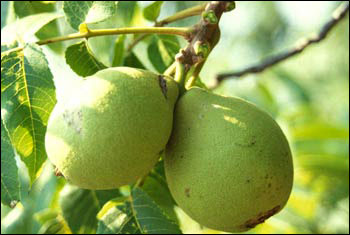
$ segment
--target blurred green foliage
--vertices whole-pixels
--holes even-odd
[[[262,73],[224,81],[214,92],[228,96],[238,96],[253,102],[271,114],[279,123],[286,133],[292,147],[295,167],[295,183],[291,197],[286,208],[280,213],[254,229],[252,233],[319,233],[323,234],[349,233],[349,17],[347,16],[330,34],[328,38],[316,45],[312,46],[300,54]],[[319,2],[314,4],[275,2],[237,2],[235,10],[224,15],[221,20],[221,40],[210,56],[200,75],[206,85],[212,84],[216,74],[246,67],[287,48],[297,39],[309,35],[320,28],[340,2]],[[34,233],[49,231],[42,228],[42,214],[60,213],[59,194],[65,183],[62,179],[57,179],[48,163],[40,177],[29,191],[28,176],[23,164],[19,163],[22,201],[13,209],[1,205],[1,233]],[[118,14],[105,22],[98,24],[95,28],[153,25],[143,17],[142,10],[150,3],[120,2],[118,6]],[[64,92],[60,88],[77,76],[69,68],[60,57],[61,48],[53,47],[55,54],[47,47],[47,55],[54,76],[61,78],[56,83],[58,95],[64,96]],[[154,37],[148,37],[134,48],[133,53],[125,52],[124,64],[142,67],[155,71],[160,70],[148,59],[147,50],[148,46],[156,42]],[[89,39],[90,47],[99,60],[109,67],[116,56],[112,53],[118,37],[110,36]],[[177,208],[178,217],[184,233],[218,233],[200,226]],[[166,1],[161,9],[159,19],[199,3],[190,1],[178,2]],[[8,2],[1,2],[1,28],[14,19],[13,10]],[[55,27],[54,35],[59,31],[63,34],[73,31],[63,23],[64,19],[59,19],[49,27]],[[180,26],[196,24],[198,17],[190,18],[170,25]],[[119,41],[118,47],[122,48],[130,44],[134,36],[129,35]],[[60,232],[70,232],[66,224],[60,222]],[[46,29],[36,36],[41,37],[48,33]],[[56,9],[61,9],[61,2],[56,2]],[[65,49],[72,42],[64,42]],[[185,41],[180,38],[180,44],[185,46]]]

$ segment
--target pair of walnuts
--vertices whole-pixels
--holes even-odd
[[[287,140],[276,122],[267,114],[252,104],[238,98],[229,98],[216,95],[199,88],[192,88],[178,99],[179,94],[177,84],[170,78],[147,71],[125,67],[104,69],[83,80],[75,93],[70,95],[68,101],[57,104],[49,120],[46,138],[46,150],[49,158],[69,182],[82,188],[99,190],[116,188],[125,185],[135,183],[139,178],[148,174],[165,150],[164,158],[166,178],[172,195],[179,206],[194,219],[203,225],[213,229],[230,232],[244,231],[254,227],[282,209],[289,197],[293,181],[293,167],[291,153]]]

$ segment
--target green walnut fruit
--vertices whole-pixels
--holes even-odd
[[[173,132],[166,149],[165,164],[165,173],[170,190],[176,202],[188,215],[201,224],[209,228],[229,232],[239,232],[249,230],[281,210],[286,203],[290,195],[293,181],[293,166],[291,152],[287,141],[279,126],[269,115],[250,103],[238,98],[228,98],[213,94],[198,88],[192,88],[180,98],[175,108]]]
[[[172,79],[147,71],[125,67],[117,67],[103,70],[83,80],[72,95],[68,96],[68,101],[58,102],[50,117],[47,129],[46,142],[46,149],[49,159],[69,182],[85,189],[110,189],[133,183],[148,173],[158,160],[159,153],[163,151],[171,133],[173,122],[173,110],[178,94],[177,85]]]

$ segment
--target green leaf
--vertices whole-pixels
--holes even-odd
[[[318,175],[325,175],[332,178],[337,177],[342,180],[349,182],[349,157],[344,157],[328,155],[304,155],[298,158],[298,162],[300,167],[305,169],[308,171]]]
[[[65,13],[68,22],[74,29],[78,30],[80,23],[97,23],[106,20],[112,16],[116,14],[116,6],[117,2],[113,1],[64,1],[63,5],[63,9]]]
[[[8,14],[8,12],[10,8],[10,2],[8,1],[2,1],[1,4],[1,28],[3,28],[4,27],[6,23],[6,19]]]
[[[18,170],[15,159],[15,154],[7,131],[1,118],[1,202],[5,205],[12,207],[20,200],[20,191],[18,174]]]
[[[97,234],[142,234],[142,233],[136,221],[136,219],[133,213],[131,203],[130,201],[120,201],[102,217],[98,224]]]
[[[12,44],[16,41],[23,42],[28,42],[35,33],[50,22],[62,16],[62,15],[55,13],[41,13],[24,17],[12,23],[5,26],[1,31],[1,45],[8,45]]]
[[[148,57],[150,61],[154,67],[159,73],[163,73],[163,71],[165,71],[167,67],[163,61],[158,47],[158,41],[156,37],[154,37],[154,38],[150,44],[149,44],[147,49]]]
[[[294,139],[298,140],[317,139],[349,139],[349,130],[348,128],[335,126],[325,122],[319,121],[313,121],[313,122],[298,126],[292,129],[292,134]]]
[[[132,206],[135,217],[140,228],[142,233],[151,234],[181,234],[181,231],[178,225],[167,216],[164,212],[152,199],[149,195],[139,188],[134,188],[132,191]]]
[[[29,190],[27,171],[26,173],[23,167],[19,167],[19,174],[21,189],[21,203],[17,206],[11,211],[10,216],[8,216],[1,222],[4,222],[6,234],[37,234],[40,228],[38,222],[35,218],[36,213],[45,209],[48,208],[54,192],[56,188],[55,186],[57,177],[53,173],[53,169],[51,165],[47,162],[44,167],[41,175],[32,186]]]
[[[164,1],[155,1],[155,2],[151,4],[144,9],[143,14],[145,18],[146,19],[150,21],[156,21],[159,16],[160,12],[163,2]]]
[[[167,185],[166,180],[164,164],[164,154],[165,156],[164,152],[161,157],[162,159],[156,164],[151,173],[153,177],[156,177],[158,181],[163,182],[165,182]]]
[[[83,77],[89,76],[92,75],[98,71],[107,68],[106,66],[99,61],[94,57],[92,52],[89,48],[86,41],[85,40],[78,43],[72,45],[67,48],[65,55],[66,61],[67,63],[71,68],[74,72]]]
[[[274,117],[277,115],[278,111],[278,105],[277,105],[273,95],[264,82],[261,82],[260,79],[257,83],[257,85],[256,90],[259,95],[258,97],[261,98],[255,102],[257,104],[261,106],[266,110]]]
[[[55,2],[31,1],[14,1],[14,8],[16,15],[20,18],[30,15],[47,12],[54,12],[56,11]],[[60,35],[60,32],[59,27],[57,21],[53,21],[49,23],[48,23],[37,32],[36,35],[39,39],[44,39],[56,37]],[[48,46],[55,50],[59,52],[63,49],[63,44],[61,43],[52,43],[54,44],[49,44]]]
[[[60,204],[64,217],[73,233],[86,234],[95,233],[97,228],[97,214],[102,208],[105,203],[113,198],[120,196],[119,191],[117,190],[97,191],[81,189],[73,186],[67,185],[61,193]]]
[[[97,233],[100,234],[181,234],[181,231],[176,223],[165,214],[162,208],[158,206],[154,200],[144,191],[140,188],[133,188],[130,199],[128,200],[114,200],[110,202],[114,206],[106,213],[103,216],[99,222]]]
[[[131,23],[136,11],[137,11],[138,7],[137,1],[121,1],[118,3],[117,10],[116,16],[117,15],[122,19],[124,23],[124,26],[130,26]]]
[[[135,52],[130,52],[130,54],[125,57],[124,62],[124,66],[136,68],[143,69],[145,69],[145,67],[142,63],[137,57],[134,53]]]
[[[152,172],[150,176],[146,178],[142,186],[142,190],[146,192],[170,219],[177,222],[178,220],[174,209],[176,204],[172,197],[165,181],[161,178],[157,176]]]
[[[55,218],[44,223],[39,230],[38,234],[71,234],[70,229],[66,230],[64,225],[63,220],[58,220],[60,219]]]
[[[121,35],[116,39],[115,43],[114,52],[114,56],[112,64],[113,67],[121,66],[123,64],[124,54],[124,42],[126,37],[125,35]]]
[[[14,1],[1,1],[1,28],[2,28],[7,25],[13,23],[16,19],[17,21],[17,17],[14,10]]]
[[[178,41],[176,37],[169,35],[162,35],[158,36],[154,36],[152,41],[149,45],[147,49],[148,55],[148,57],[150,61],[154,67],[159,73],[163,73],[166,69],[168,67],[174,62],[175,58],[175,56],[178,52],[180,48],[179,42]]]
[[[46,209],[42,211],[35,214],[35,217],[38,222],[42,224],[43,224],[48,221],[53,219],[57,218],[58,214],[59,213],[51,209]]]
[[[49,3],[41,1],[14,1],[14,8],[16,15],[20,18],[30,15],[39,14],[37,13],[51,12],[55,11],[55,6],[53,2]]]
[[[12,210],[11,214],[15,216],[13,220],[9,215],[2,220],[0,221],[2,222],[1,227],[4,233],[1,234],[31,234],[33,230],[33,220],[32,216],[33,214],[33,210],[18,206]],[[5,224],[5,226],[2,225]]]
[[[349,140],[347,139],[342,140],[336,139],[304,139],[297,140],[299,139],[294,139],[293,143],[293,147],[294,151],[297,155],[309,155],[313,154],[326,155],[349,156]]]
[[[13,48],[19,47],[17,46],[19,45],[15,42],[14,44],[10,45],[1,45],[1,53],[4,52],[5,52]]]
[[[309,93],[304,87],[304,86],[294,79],[293,76],[286,71],[279,69],[280,70],[275,70],[278,78],[291,90],[293,95],[295,95],[297,99],[304,103],[309,103],[311,100]]]
[[[44,210],[39,212],[35,214],[35,218],[41,225],[38,234],[70,234],[72,233],[68,227],[68,226],[62,217],[55,211],[51,209],[46,209]]]
[[[167,67],[171,65],[174,61],[175,59],[175,55],[179,52],[180,48],[180,45],[177,37],[172,35],[160,35],[156,36],[159,38],[158,44],[160,53],[161,53],[162,58]]]
[[[26,45],[23,51],[10,53],[1,58],[1,112],[4,124],[8,131],[12,143],[15,148],[17,153],[28,168],[31,184],[37,177],[42,165],[47,158],[45,150],[45,136],[48,119],[52,110],[56,103],[55,88],[52,75],[48,66],[48,62],[38,45]]]
[[[122,196],[117,188],[112,190],[98,190],[94,191],[94,192],[99,203],[99,205],[103,206],[106,203],[110,200],[114,198],[117,198]]]

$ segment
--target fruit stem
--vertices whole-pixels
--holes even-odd
[[[180,11],[171,16],[168,17],[156,23],[156,26],[161,26],[174,22],[178,20],[184,19],[188,17],[199,15],[204,11],[207,4],[208,3],[204,3],[204,4],[194,6],[190,8],[188,8],[182,11]]]
[[[205,10],[206,4],[205,2],[205,4],[197,5],[193,7],[189,8],[186,9],[178,12],[173,15],[166,18],[158,22],[156,22],[154,26],[158,26],[161,27],[167,24],[180,20],[193,16],[199,15]],[[144,34],[137,37],[136,37],[132,43],[128,46],[127,51],[130,52],[137,44],[148,36],[150,35],[148,34]]]
[[[174,81],[178,83],[180,96],[185,93],[186,90],[185,87],[186,73],[187,75],[185,65],[180,62],[176,60],[175,64],[176,68],[175,77],[174,76]]]
[[[88,32],[82,34],[80,33],[71,34],[66,36],[58,37],[46,40],[38,41],[37,44],[40,45],[44,45],[46,44],[73,39],[82,38],[87,38],[91,37],[111,35],[128,34],[140,34],[138,33],[147,34],[166,34],[184,36],[184,37],[188,35],[191,31],[191,29],[186,27],[131,27],[129,28],[104,29],[89,30]]]
[[[207,54],[204,58],[204,60],[194,66],[195,68],[193,73],[189,78],[186,83],[185,87],[187,90],[191,88],[199,77],[199,75],[205,63],[207,58],[211,51],[216,45],[220,39],[220,34],[221,36],[220,30],[218,27],[213,34],[213,36],[209,41],[209,50]]]
[[[88,38],[93,37],[110,35],[129,34],[160,34],[177,35],[185,37],[185,38],[189,36],[193,30],[191,27],[125,27],[127,28],[104,29],[97,29],[95,30],[87,29],[78,33],[68,34],[70,35],[61,36],[36,42],[39,45],[43,45],[69,40],[81,38]],[[16,51],[22,50],[24,47],[17,47],[1,53],[2,56],[9,53]]]
[[[135,187],[142,187],[145,181],[147,176],[141,178],[140,177],[134,186]]]
[[[195,83],[199,76],[199,74],[205,62],[206,61],[204,61],[200,63],[195,66],[193,74],[190,76],[185,85],[185,87],[187,90],[191,88]]]
[[[173,62],[164,72],[163,74],[167,76],[173,77],[171,76],[174,74],[176,70],[176,62]]]

